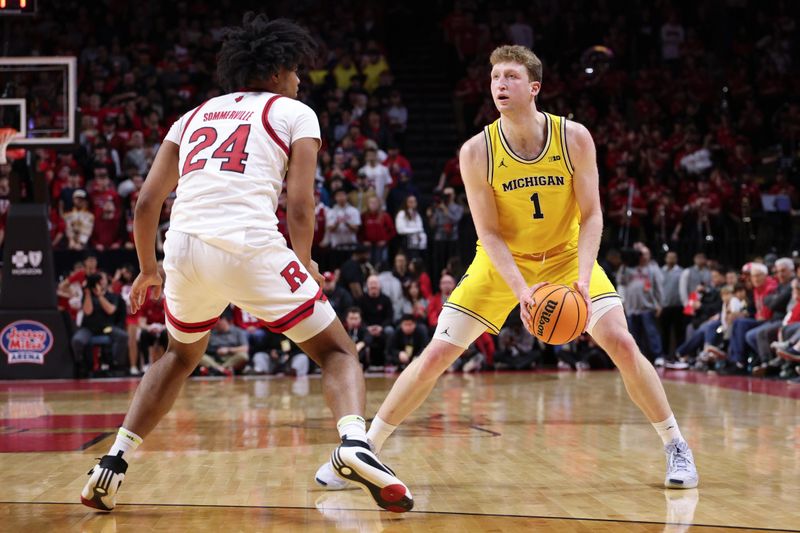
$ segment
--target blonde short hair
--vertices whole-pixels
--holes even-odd
[[[530,81],[542,82],[542,72],[543,68],[541,60],[531,50],[524,46],[518,45],[504,45],[495,49],[490,56],[490,62],[492,66],[505,62],[516,63],[524,66],[528,72]]]

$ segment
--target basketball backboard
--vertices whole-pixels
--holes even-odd
[[[77,142],[77,63],[75,57],[0,57],[0,127],[11,127],[16,129],[22,134],[11,144],[15,146],[55,146],[71,145]]]

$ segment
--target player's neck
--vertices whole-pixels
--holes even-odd
[[[503,133],[508,139],[514,147],[519,147],[521,152],[525,152],[538,146],[543,142],[546,134],[545,129],[546,119],[543,113],[539,112],[533,104],[529,109],[519,113],[507,114],[502,114],[501,119],[502,129]]]

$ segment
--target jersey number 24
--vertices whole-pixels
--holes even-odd
[[[241,173],[245,172],[245,164],[249,155],[245,150],[250,131],[250,124],[242,124],[227,138],[219,146],[212,154],[211,159],[221,159],[220,170]],[[214,144],[218,136],[216,129],[212,127],[203,127],[194,131],[189,139],[189,143],[200,141],[190,152],[187,156],[182,169],[181,176],[185,175],[190,172],[205,168],[208,159],[197,158],[198,153]]]

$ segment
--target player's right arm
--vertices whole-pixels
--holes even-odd
[[[459,156],[461,171],[469,205],[478,236],[492,263],[514,293],[521,304],[521,314],[524,324],[528,325],[532,322],[528,307],[533,305],[532,295],[536,287],[528,287],[525,280],[515,262],[508,246],[501,235],[493,189],[489,183],[487,173],[488,163],[485,136],[481,133],[468,140],[462,147]]]
[[[160,215],[163,204],[167,197],[177,186],[179,178],[179,145],[166,139],[161,145],[141,190],[136,204],[134,216],[134,240],[141,270],[132,286],[130,297],[131,312],[136,313],[145,302],[148,287],[152,287],[153,298],[159,298],[162,282],[158,269],[155,247]]]
[[[286,180],[287,196],[287,223],[293,249],[298,258],[308,271],[321,286],[324,280],[311,257],[311,253],[314,231],[316,202],[314,196],[314,184],[318,150],[320,143],[318,139],[310,137],[303,137],[292,143]]]

